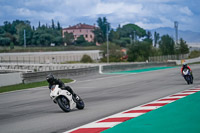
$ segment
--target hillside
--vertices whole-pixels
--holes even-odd
[[[178,33],[179,38],[183,38],[187,43],[195,43],[200,44],[200,32],[187,31],[179,30]],[[161,36],[167,34],[173,37],[174,39],[175,37],[175,32],[174,28],[166,27],[161,27],[163,28],[159,28],[150,30],[152,32],[152,36],[155,31],[159,33],[160,33]]]

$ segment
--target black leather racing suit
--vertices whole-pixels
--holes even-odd
[[[71,88],[72,87],[66,86],[65,85],[60,79],[55,79],[49,83],[49,88],[50,90],[52,86],[55,85],[59,85],[59,89],[60,87],[61,89],[69,91],[75,98],[76,96],[76,95]]]

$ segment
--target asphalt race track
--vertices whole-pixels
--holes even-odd
[[[0,133],[33,133],[37,132],[46,133],[58,133],[66,131],[99,119],[122,111],[131,108],[166,96],[172,94],[200,85],[200,65],[192,65],[191,67],[193,71],[194,79],[194,85],[187,85],[180,73],[180,67],[148,72],[141,73],[135,74],[115,74],[109,75],[105,74],[101,75],[95,75],[88,77],[83,78],[83,77],[78,78],[75,83],[69,84],[73,89],[76,93],[80,95],[85,102],[86,106],[85,110],[74,110],[69,113],[64,113],[57,105],[53,103],[49,96],[49,91],[47,87],[43,87],[30,89],[26,90],[0,94]]]

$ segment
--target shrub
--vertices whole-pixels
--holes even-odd
[[[189,58],[195,58],[200,56],[200,51],[195,50],[191,52],[189,56]]]
[[[92,63],[93,61],[90,56],[85,54],[85,56],[84,54],[81,60],[82,63]]]
[[[10,50],[14,49],[14,43],[12,41],[10,44]]]

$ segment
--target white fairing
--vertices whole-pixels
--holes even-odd
[[[64,90],[60,89],[58,85],[57,84],[53,90],[51,88],[50,96],[53,101],[57,103],[56,99],[57,97],[62,95],[63,96],[64,96],[69,100],[70,104],[70,109],[74,109],[76,107],[76,103],[74,101],[72,97],[72,94],[66,90]]]
[[[183,73],[184,75],[188,75],[189,74],[189,70],[187,69],[188,70],[184,70]]]

